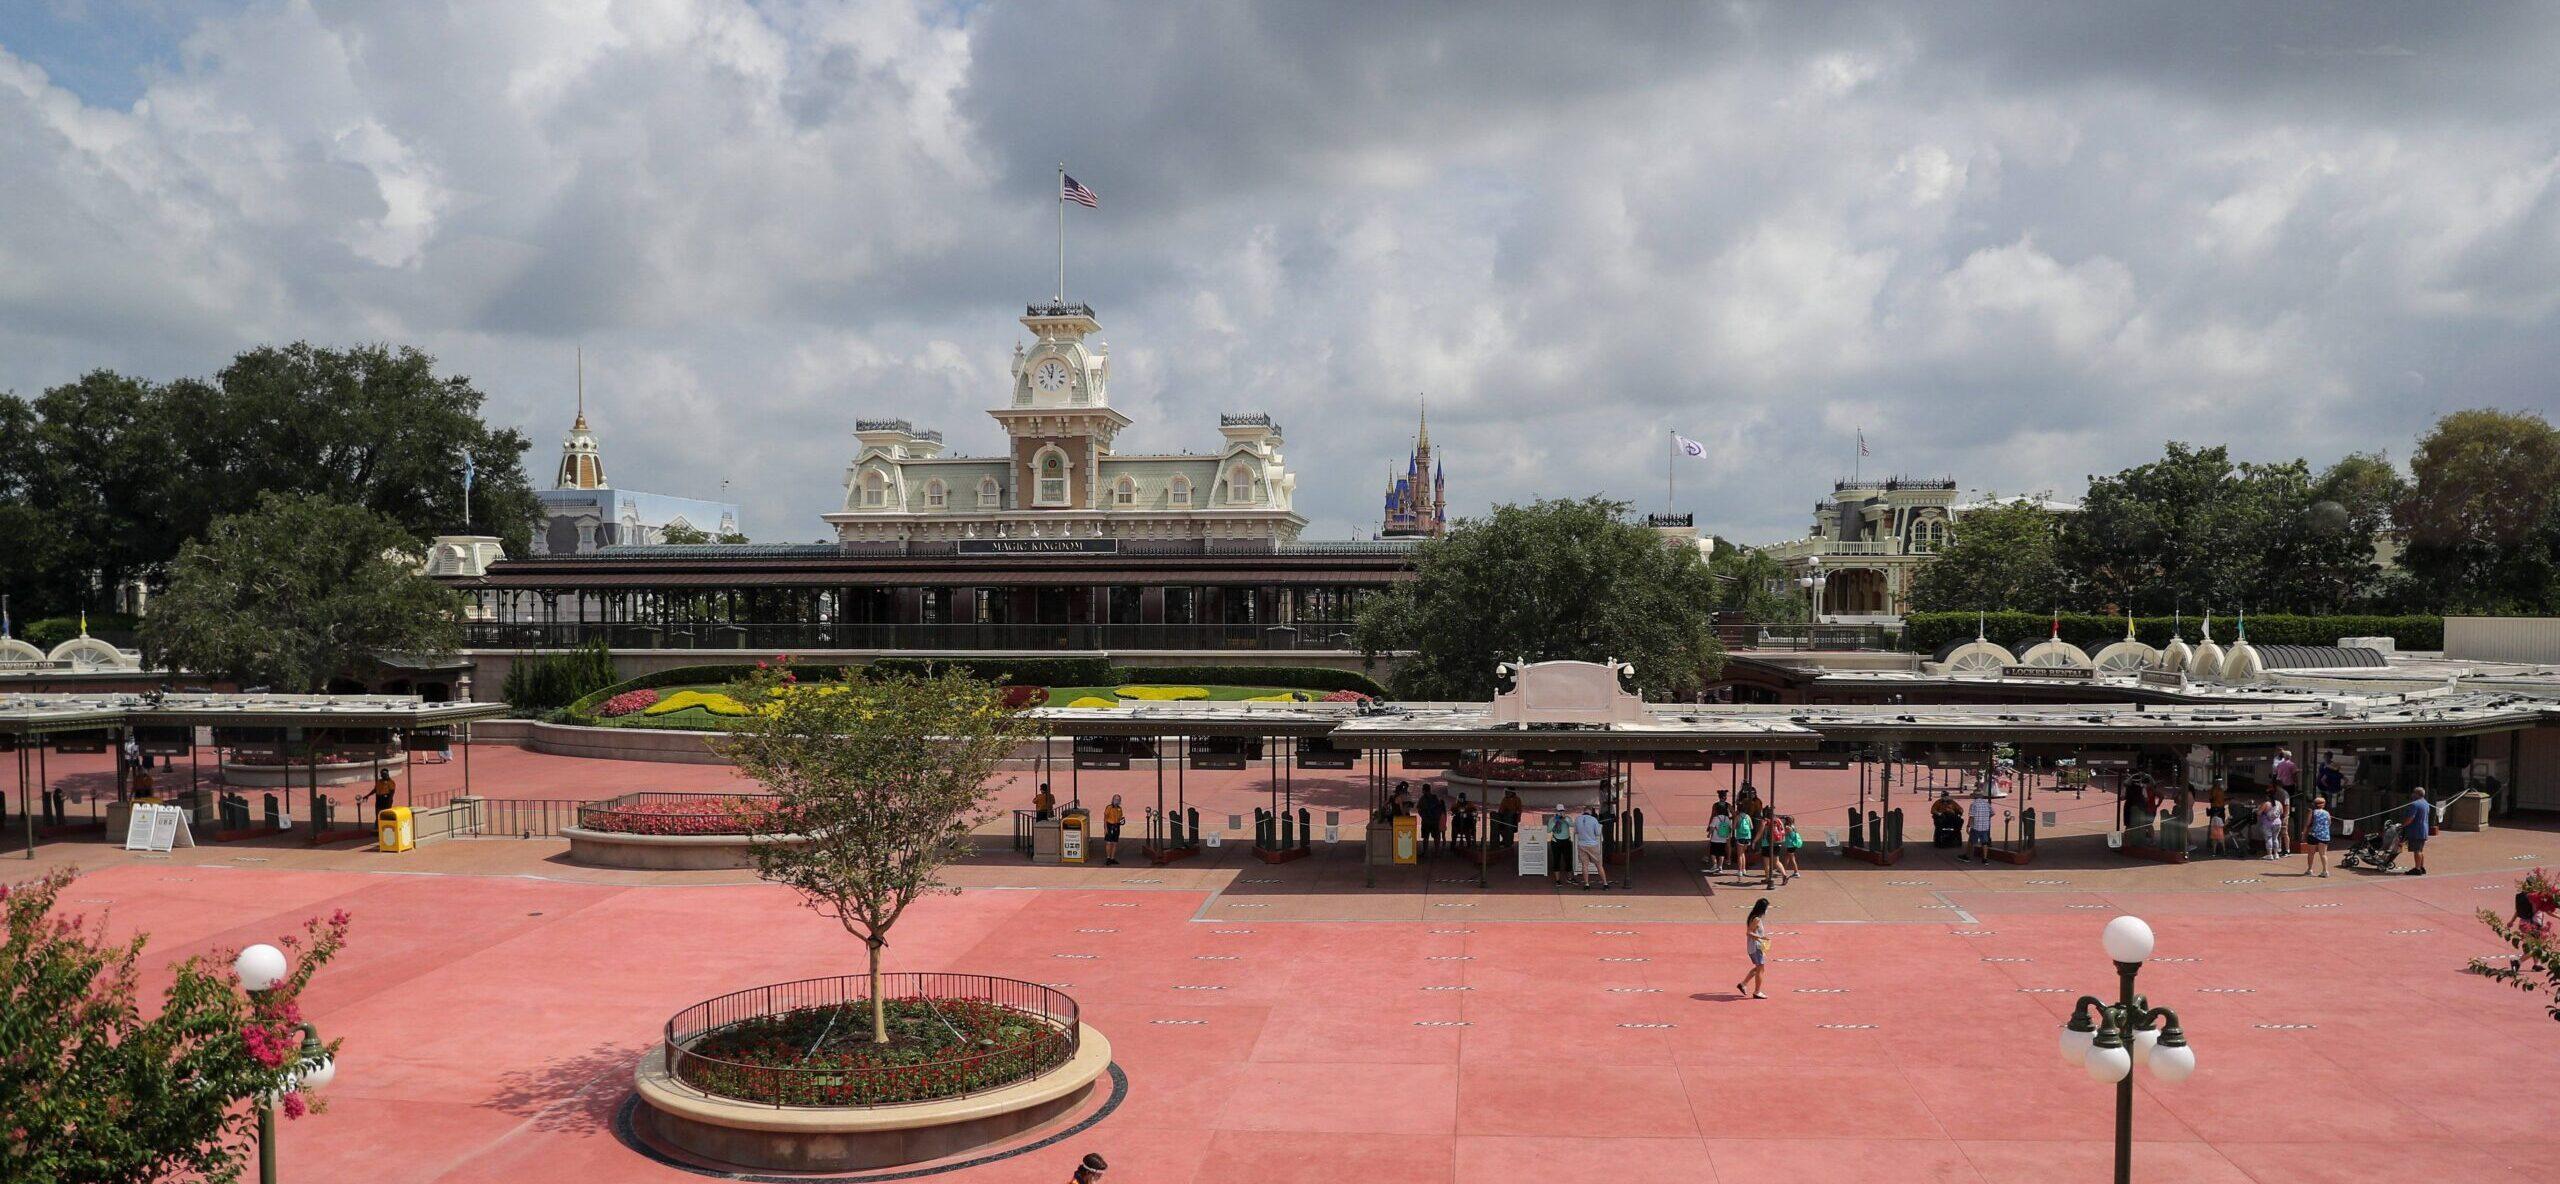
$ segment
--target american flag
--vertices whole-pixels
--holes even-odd
[[[1870,455],[1869,450],[1863,438],[1862,430],[1857,433],[1857,440],[1858,456],[1863,457]]]
[[[1074,202],[1089,208],[1098,208],[1098,199],[1094,192],[1084,186],[1069,175],[1061,173],[1062,184],[1061,191],[1061,200]]]

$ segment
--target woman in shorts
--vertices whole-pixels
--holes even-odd
[[[1750,998],[1765,999],[1765,969],[1769,936],[1764,923],[1770,900],[1763,896],[1757,900],[1749,912],[1746,922],[1746,945],[1751,968],[1736,988],[1738,993]]]
[[[1114,794],[1103,814],[1104,829],[1105,865],[1118,865],[1118,850],[1125,818],[1121,795]]]

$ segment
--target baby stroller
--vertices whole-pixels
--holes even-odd
[[[2376,831],[2370,832],[2338,861],[2341,868],[2366,868],[2380,872],[2387,872],[2394,866],[2402,851],[2403,824],[2397,821],[2389,821]]]

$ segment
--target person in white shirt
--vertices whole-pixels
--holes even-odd
[[[1987,862],[1994,817],[1994,806],[1990,791],[1986,789],[1978,792],[1970,803],[1968,817],[1967,855],[1960,857],[1960,862]]]
[[[1598,887],[1605,889],[1609,887],[1603,858],[1602,829],[1595,807],[1587,806],[1573,819],[1572,830],[1576,882],[1587,888],[1591,886],[1586,877],[1590,874],[1597,874],[1599,879]]]

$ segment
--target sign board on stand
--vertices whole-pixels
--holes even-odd
[[[1522,839],[1517,845],[1517,872],[1523,876],[1545,876],[1549,874],[1549,843],[1544,839],[1542,830],[1537,832],[1539,837],[1529,838],[1530,832],[1524,829]]]
[[[132,808],[123,849],[130,851],[168,852],[178,847],[196,847],[188,812],[179,806],[137,802]]]

